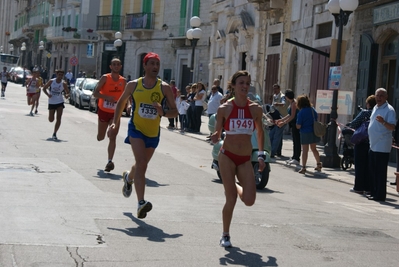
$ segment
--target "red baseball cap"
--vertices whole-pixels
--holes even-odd
[[[156,60],[160,61],[160,58],[158,54],[151,52],[149,53],[147,53],[143,60],[144,65],[145,64],[147,63],[149,59],[158,59]]]

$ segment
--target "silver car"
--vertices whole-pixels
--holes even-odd
[[[99,81],[95,79],[89,78],[85,78],[78,88],[75,89],[75,97],[74,99],[75,103],[75,107],[82,109],[85,107],[89,107],[90,98],[96,86]]]
[[[84,78],[77,78],[75,82],[75,83],[70,85],[70,95],[69,102],[71,105],[75,105],[76,93],[76,91],[84,80],[86,79]]]

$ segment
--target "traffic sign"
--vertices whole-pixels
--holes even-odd
[[[74,56],[70,58],[69,63],[73,66],[79,65],[78,64],[78,58],[75,56]]]
[[[333,96],[333,90],[317,90],[316,100],[316,104],[315,108],[318,113],[321,114],[329,114],[331,111]],[[337,106],[338,106],[337,113],[341,115],[351,115],[353,111],[352,112],[353,102],[353,92],[351,91],[339,91],[338,93]]]

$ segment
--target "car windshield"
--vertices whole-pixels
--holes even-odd
[[[83,88],[86,90],[88,90],[93,91],[97,83],[98,82],[93,82],[95,81],[86,83],[85,87]]]

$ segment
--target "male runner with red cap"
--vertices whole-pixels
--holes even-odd
[[[132,109],[132,116],[128,125],[128,136],[124,142],[130,143],[132,148],[135,159],[135,164],[131,167],[131,171],[126,171],[122,173],[124,184],[122,191],[125,197],[129,197],[132,192],[132,185],[134,181],[138,204],[137,217],[143,219],[152,208],[152,204],[144,199],[145,183],[145,175],[148,164],[158,145],[160,137],[160,125],[161,115],[170,118],[175,118],[178,114],[173,93],[170,86],[157,77],[160,69],[160,59],[157,54],[151,52],[146,55],[143,60],[143,66],[145,73],[144,77],[139,78],[128,83],[120,99],[117,104],[113,121],[109,129],[109,134],[114,134],[118,128],[123,107],[131,95],[133,100]],[[167,112],[162,108],[165,100],[168,107]]]
[[[110,65],[111,73],[104,74],[100,79],[93,92],[93,96],[98,99],[98,129],[97,140],[102,141],[105,137],[107,130],[113,119],[116,105],[126,85],[126,81],[124,77],[119,74],[122,67],[121,60],[118,58],[113,58]],[[119,127],[119,122],[114,127],[115,130],[108,134],[109,141],[108,148],[108,162],[105,167],[104,171],[109,172],[114,169],[114,164],[112,161],[116,147],[116,136],[118,135]]]

